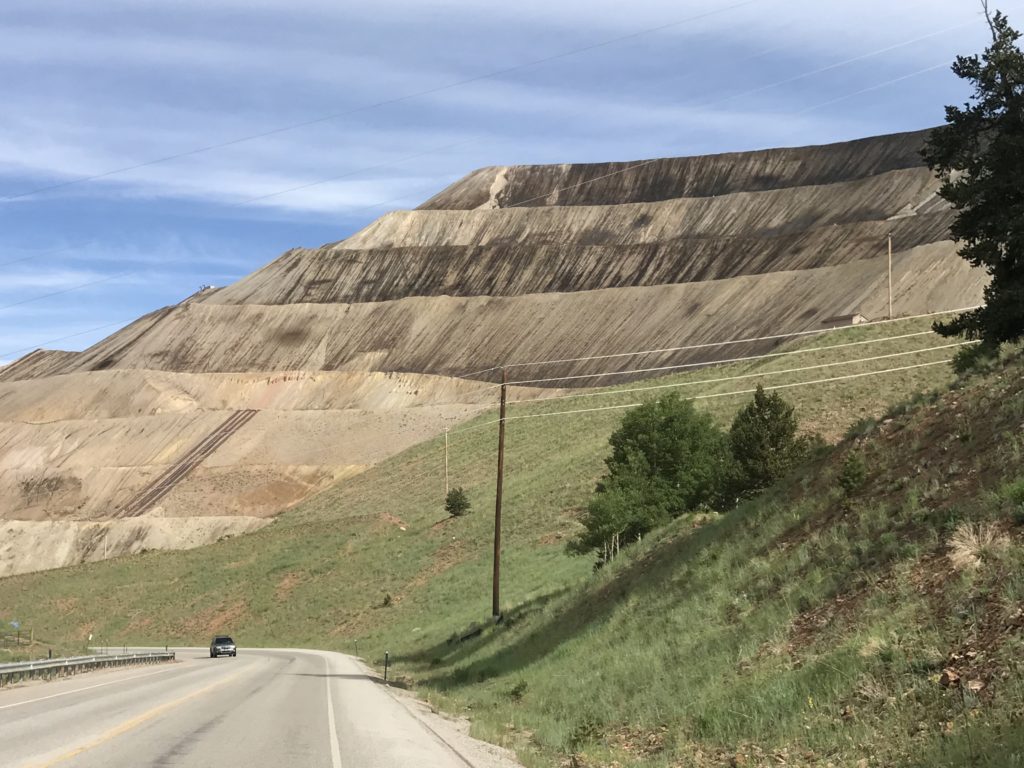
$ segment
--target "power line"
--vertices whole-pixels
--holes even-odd
[[[49,293],[38,295],[25,299],[4,305],[0,306],[0,310],[4,310],[52,297],[72,292],[95,285],[107,282],[144,271],[145,270],[136,270],[117,273],[94,280]]]
[[[99,279],[71,286],[65,289],[32,297],[0,307],[2,310],[72,292],[120,278],[150,272],[145,268],[125,271],[103,277]],[[389,200],[349,210],[349,214],[381,207],[409,197],[416,193],[409,193]],[[62,251],[73,250],[77,246],[68,246],[33,256],[17,259],[0,265],[11,264]],[[176,258],[168,259],[161,262],[161,267],[191,261],[191,256],[182,256]],[[239,203],[228,207],[237,207],[272,195],[267,195],[260,198]],[[45,344],[62,340],[70,337],[62,337],[42,343]],[[133,318],[121,324],[127,324],[138,318]]]
[[[44,186],[1,198],[2,201],[11,201],[45,192],[106,178],[116,175],[272,136],[306,127],[336,120],[356,114],[455,89],[467,85],[503,76],[537,66],[613,45],[762,2],[764,0],[744,0],[738,3],[693,15],[683,19],[611,38],[595,43],[486,73],[339,112],[212,144],[72,180]]]
[[[831,65],[770,83],[762,86],[696,105],[701,108],[713,106],[795,82],[904,47],[968,26],[971,22],[961,24],[896,44],[865,54],[859,55]],[[519,207],[531,202],[544,199],[561,192],[572,190],[593,182],[605,179],[648,166],[660,160],[656,158],[629,165],[621,169],[575,184],[554,189],[544,194],[525,199],[504,207],[509,208]],[[883,83],[879,88],[892,83]]]
[[[663,389],[670,389],[709,384],[719,384],[725,382],[798,373],[842,366],[847,366],[904,356],[955,348],[977,343],[973,340],[886,354],[842,360],[780,371],[762,371],[752,374],[744,374],[713,379],[702,379],[684,382],[676,382],[640,387],[608,389],[597,392],[582,392],[551,397],[539,397],[513,400],[508,404],[541,404],[556,400],[624,394]],[[498,424],[501,419],[495,419],[470,426],[453,429],[450,434],[454,435],[469,432]],[[796,352],[826,351],[848,346],[850,344],[837,344],[839,345],[800,350]],[[880,339],[870,339],[867,343],[874,341],[886,341],[923,335],[921,334],[908,334],[903,336]],[[752,359],[762,359],[762,354],[752,358],[738,358],[734,360],[723,360],[727,362],[748,361]],[[587,409],[578,413],[587,413],[624,407],[617,406],[609,409]],[[574,412],[559,412],[560,415]],[[689,399],[700,399],[700,397],[692,397]],[[485,408],[494,409],[494,405]],[[853,342],[857,344],[866,342]]]
[[[518,386],[612,376],[645,373],[654,373],[734,363],[750,362],[848,347],[882,343],[908,338],[932,335],[932,330],[849,342],[821,347],[815,347],[716,360],[710,360],[663,366],[575,375],[509,382],[509,384]]]
[[[228,207],[240,207],[282,195],[311,188],[317,186],[373,171],[391,167],[411,160],[449,150],[458,147],[480,142],[479,138],[466,140],[428,149],[404,157],[400,159],[358,169],[328,178],[306,183],[250,198]]]
[[[880,55],[928,40],[972,25],[976,22],[973,20],[929,33],[925,35],[901,42],[867,53],[858,55],[824,67],[741,92],[717,99],[700,106],[712,106],[759,93],[802,80],[831,71]]]
[[[975,341],[965,341],[863,358],[859,358],[774,371],[761,371],[754,373],[724,377],[631,388],[610,389],[594,392],[586,392],[548,397],[541,396],[512,401],[513,405],[533,403],[544,403],[552,401],[603,396],[612,396],[620,394],[712,384],[769,376],[774,376],[876,361],[949,349],[979,343]]]
[[[251,198],[228,206],[230,208],[237,208],[292,192],[306,189],[326,183],[399,164],[414,159],[468,144],[475,143],[479,140],[467,140],[429,149],[393,161],[351,171],[332,177],[302,184]],[[916,43],[964,26],[963,24],[935,32],[868,53],[853,57],[829,66],[806,72],[749,91],[731,95],[702,105],[707,106],[803,79],[858,61]],[[259,134],[224,144],[216,145],[174,156],[104,173],[99,175],[71,181],[27,192],[0,200],[10,200],[44,191],[87,181],[197,153],[270,134]],[[574,189],[659,162],[657,158],[629,165],[616,171],[611,172],[564,187],[554,189],[547,193],[506,206],[505,209],[519,207],[560,192]],[[592,46],[599,47],[682,24],[694,20],[758,2],[764,0],[747,0],[741,3],[681,21],[655,27]],[[124,276],[147,271],[145,270],[133,270],[121,274],[81,284],[56,292],[33,297],[0,308],[3,309],[48,298],[77,290]],[[38,256],[27,256],[0,264],[4,266],[29,260]],[[348,214],[378,207],[389,203],[379,203],[352,210]],[[66,246],[39,255],[46,255],[73,249],[76,246]],[[552,58],[559,58],[575,54],[590,49],[579,49]],[[498,75],[487,75],[476,79],[481,79]],[[188,259],[184,257],[175,261],[180,262]],[[546,59],[535,63],[542,63],[551,59]],[[444,88],[455,87],[459,84],[455,84]],[[409,196],[404,194],[399,200]],[[532,66],[532,63],[520,66]]]
[[[899,367],[870,372],[864,372],[809,381],[775,385],[763,387],[764,391],[769,391],[836,382],[918,369],[940,365],[945,365],[949,363],[948,359]],[[643,403],[633,403],[625,405],[534,414],[528,414],[517,416],[507,416],[506,421],[567,415],[590,412],[638,407]],[[690,400],[703,400],[740,395],[751,394],[757,391],[755,388],[721,393],[715,393],[693,396]]]
[[[55,338],[40,342],[32,346],[19,349],[7,352],[0,353],[0,357],[5,358],[20,354],[37,350],[46,345],[85,335],[116,326],[127,326],[131,321],[116,321],[82,331]]]
[[[794,113],[798,115],[812,111],[867,93],[879,90],[897,83],[902,82],[937,70],[949,68],[949,62],[943,62],[932,66],[861,89],[813,106],[807,107]]]
[[[391,163],[385,163],[345,173],[341,175],[296,186],[248,199],[235,204],[229,207],[240,207],[287,193],[309,188],[317,185],[360,174],[370,170],[374,170],[408,161],[420,157],[474,142],[476,140],[468,140],[430,149],[404,157]],[[933,33],[866,54],[848,59],[833,65],[796,76],[792,78],[767,85],[755,90],[762,90],[804,78],[860,60],[899,48],[967,25],[957,25],[957,26]],[[145,272],[148,270],[131,270],[73,286],[57,291],[32,297],[0,307],[0,310],[6,309],[68,293],[131,275]],[[579,187],[653,163],[658,160],[650,160],[629,166],[614,172],[597,177],[566,187],[553,190],[547,194],[519,202],[505,207],[509,208],[521,206],[528,202],[555,194],[561,191]],[[757,2],[762,0],[748,0],[745,2],[686,20],[645,30],[631,35],[621,37],[593,47],[598,47],[618,41],[627,39],[681,24],[688,21]],[[943,65],[937,65],[927,69],[868,88],[849,95],[851,96],[870,91],[938,68]],[[72,249],[77,246],[68,246],[32,256],[28,256],[2,263],[0,266],[5,266],[30,260],[36,258],[40,255],[47,255]],[[412,195],[404,195],[387,201],[351,210],[350,213],[377,208],[405,198]],[[106,173],[96,177],[91,177],[61,184],[55,186],[62,186],[87,181],[91,178],[98,178],[120,172],[131,168]],[[177,263],[188,261],[187,256],[164,263]],[[51,343],[75,336],[75,333],[67,336],[46,342],[44,344]],[[44,190],[35,190],[8,199],[12,199]],[[572,55],[586,49],[580,49],[563,55]],[[494,367],[476,373],[484,373],[498,368]],[[735,94],[728,99],[739,97],[745,94]],[[157,160],[143,165],[149,165],[164,160]],[[833,103],[841,100],[847,96],[825,104]],[[194,154],[199,151],[207,151],[202,149],[187,154]],[[825,105],[819,105],[810,109],[820,108]],[[478,374],[468,374],[467,378]],[[529,64],[521,66],[532,66]],[[456,87],[453,85],[445,87]]]
[[[968,311],[979,308],[975,306],[919,314],[896,318],[870,321],[851,326],[809,330],[688,345],[581,357],[513,363],[497,366],[467,374],[462,374],[458,378],[470,378],[503,368],[528,367],[624,358],[645,355],[695,350],[723,346],[756,342],[777,340],[847,331],[853,328],[863,328]],[[488,385],[480,389],[490,389],[498,385]]]

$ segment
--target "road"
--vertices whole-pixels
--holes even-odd
[[[455,725],[431,714],[406,695],[398,695],[353,659],[336,653],[296,650],[242,650],[236,658],[211,659],[205,649],[179,649],[177,663],[91,673],[56,682],[33,684],[0,691],[0,764],[7,767],[136,768],[143,766],[212,766],[342,768],[507,768],[517,765],[494,748],[466,737]]]

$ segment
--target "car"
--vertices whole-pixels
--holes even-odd
[[[212,640],[210,646],[210,657],[215,658],[224,655],[234,657],[237,655],[237,650],[236,645],[231,637],[224,635],[217,635]]]

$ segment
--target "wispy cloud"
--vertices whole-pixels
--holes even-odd
[[[412,207],[463,173],[481,165],[626,159],[813,143],[926,126],[940,119],[942,105],[963,98],[955,78],[939,70],[907,79],[903,76],[984,46],[987,33],[971,0],[755,0],[636,0],[632,3],[532,0],[493,5],[473,0],[383,0],[375,4],[312,0],[183,0],[170,4],[118,0],[5,0],[0,42],[4,120],[0,122],[0,197],[213,146],[217,148],[0,204],[0,264],[27,255],[38,257],[2,268],[12,276],[0,290],[0,305],[129,271],[133,274],[0,314],[0,347],[18,347],[117,315],[131,316],[179,300],[199,286],[255,269],[289,246],[337,240],[384,212],[376,206]],[[912,45],[897,44],[973,19],[978,25]],[[828,66],[891,46],[881,54],[833,69]],[[1012,16],[1023,11],[1021,0],[1003,3]],[[230,142],[269,131],[257,141]]]

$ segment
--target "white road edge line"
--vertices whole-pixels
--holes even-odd
[[[440,733],[427,723],[422,715],[410,701],[429,707],[428,703],[413,695],[410,700],[396,694],[390,685],[385,683],[382,687],[385,694],[428,734],[469,768],[477,768],[474,764]],[[358,659],[354,659],[357,667],[361,667],[368,679],[373,678],[380,680],[380,678],[373,669]]]
[[[340,746],[337,731],[336,721],[331,689],[331,670],[329,657],[324,655],[325,666],[327,674],[325,678],[327,702],[328,728],[330,740],[331,752],[332,768],[342,768],[340,752]]]
[[[135,680],[159,674],[163,674],[174,670],[176,667],[169,668],[121,679],[106,682],[38,698],[10,704],[0,705],[0,710],[26,705],[95,689],[97,688]]]

